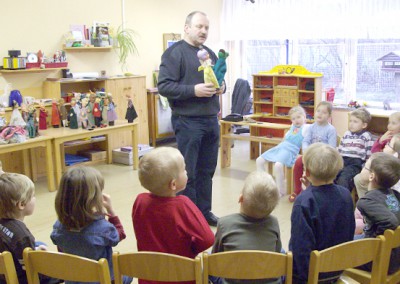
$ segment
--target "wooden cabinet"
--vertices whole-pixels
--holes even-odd
[[[271,71],[261,72],[253,76],[253,99],[254,117],[261,121],[281,123],[290,123],[290,118],[288,115],[290,108],[300,104],[306,110],[308,122],[312,122],[317,104],[321,101],[322,95],[322,74],[318,73],[310,72],[301,66],[285,65],[281,65],[274,67]],[[284,73],[290,69],[290,74]]]
[[[163,107],[158,92],[157,88],[147,90],[148,119],[149,125],[149,137],[151,141],[153,147],[155,147],[157,139],[164,138],[173,137],[174,135],[171,120],[171,111],[170,107]]]
[[[146,91],[146,81],[145,76],[129,76],[131,77],[126,77],[107,79],[106,82],[106,91],[111,93],[113,95],[113,99],[117,106],[116,108],[119,119],[125,119],[126,112],[127,108],[127,95],[133,96],[133,103],[136,111],[138,115],[137,122],[138,120],[138,138],[139,144],[149,144],[149,136],[148,115]],[[125,137],[130,143],[130,134]],[[128,143],[124,145],[132,145]]]
[[[102,79],[70,79],[46,80],[43,85],[43,94],[44,98],[56,98],[63,97],[66,93],[75,92],[87,93],[90,90],[100,89],[104,88],[106,92],[112,94],[114,103],[116,104],[116,111],[119,119],[124,121],[127,107],[127,95],[132,96],[133,100],[133,103],[138,114],[138,121],[139,143],[142,144],[149,144],[148,127],[147,104],[145,82],[145,76],[131,76],[129,77],[121,77]],[[120,137],[113,143],[116,147],[131,145],[131,136],[128,134]]]

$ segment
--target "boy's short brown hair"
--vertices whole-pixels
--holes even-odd
[[[138,174],[141,185],[154,194],[159,195],[163,194],[168,187],[170,182],[174,179],[177,179],[184,164],[184,160],[182,155],[178,149],[170,147],[158,147],[143,156],[140,160]]]
[[[321,106],[326,106],[327,109],[330,115],[332,114],[333,108],[332,103],[327,101],[321,101],[317,106],[318,109]]]
[[[18,217],[18,203],[26,204],[32,199],[34,192],[35,187],[33,182],[26,176],[21,174],[15,173],[5,173],[0,175],[0,218],[10,218],[14,219]]]
[[[368,123],[367,124],[371,121],[371,115],[369,111],[365,108],[359,108],[355,110],[353,110],[350,114],[350,115],[355,117],[359,119],[364,123]]]
[[[271,175],[265,172],[260,171],[256,171],[249,174],[245,180],[244,186],[242,190],[243,199],[242,206],[242,212],[250,217],[257,218],[264,218],[268,216],[274,209],[278,203],[279,199],[279,193],[276,185],[274,180]]]
[[[393,186],[399,181],[400,177],[400,163],[399,159],[391,155],[381,152],[371,154],[371,160],[370,171],[375,174],[375,182],[379,188],[387,189]]]
[[[318,142],[311,145],[307,148],[304,154],[303,159],[304,168],[310,173],[310,175],[321,181],[325,181],[327,182],[332,180],[336,177],[338,173],[343,167],[343,159],[335,148],[331,147],[330,145]]]

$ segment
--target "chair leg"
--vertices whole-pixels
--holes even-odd
[[[293,167],[289,168],[290,167],[285,167],[285,173],[287,188],[287,194],[291,195],[293,192]]]

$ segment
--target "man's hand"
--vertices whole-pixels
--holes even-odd
[[[211,83],[203,83],[195,85],[195,96],[198,97],[210,97],[216,94],[216,89],[215,89],[213,84]]]
[[[217,91],[216,95],[223,95],[221,94],[225,93],[226,86],[225,85],[225,81],[223,81],[220,87]]]

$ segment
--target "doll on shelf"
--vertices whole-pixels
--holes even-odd
[[[53,128],[59,128],[60,124],[60,112],[58,104],[56,99],[53,99],[52,102],[52,113],[51,117],[52,123]]]
[[[70,103],[71,105],[70,109],[68,114],[69,126],[71,129],[78,129],[78,125],[77,114],[75,111],[76,99],[74,98],[72,98]]]
[[[23,103],[21,105],[21,114],[22,118],[25,122],[26,124],[28,120],[28,113],[27,104]]]
[[[87,129],[88,127],[88,111],[87,113],[88,98],[84,97],[81,101],[82,106],[80,112],[81,124],[83,129]]]
[[[16,101],[13,101],[13,110],[11,116],[9,125],[12,126],[17,126],[26,127],[26,123],[21,114],[18,108],[19,105],[18,104]]]
[[[68,114],[65,106],[65,102],[63,98],[61,98],[58,100],[60,111],[60,115],[61,123],[63,127],[67,127],[68,125]]]
[[[95,125],[96,127],[100,127],[101,125],[101,116],[102,114],[100,106],[101,99],[96,97],[95,102],[93,106],[93,110],[92,112],[94,119]]]
[[[27,108],[28,112],[28,119],[26,125],[28,132],[29,138],[34,138],[38,135],[37,122],[36,108],[35,108],[34,104],[30,104]]]
[[[7,126],[7,122],[5,116],[6,113],[4,108],[1,107],[0,110],[0,131]]]
[[[89,101],[87,106],[87,110],[88,116],[87,114],[88,120],[88,127],[90,128],[94,128],[95,126],[95,122],[93,114],[93,110],[96,98],[96,94],[92,92],[89,92],[87,95],[89,99]]]
[[[44,102],[40,102],[39,109],[39,130],[46,130],[47,128],[47,121],[46,121],[48,114],[43,103]]]
[[[128,123],[132,123],[134,120],[134,119],[138,117],[138,116],[133,104],[132,97],[130,95],[126,95],[126,96],[128,100],[128,105],[126,114],[125,119],[129,120],[128,121]]]
[[[108,118],[107,111],[108,113],[109,100],[107,96],[105,96],[102,100],[101,113],[102,119],[101,123],[101,127],[106,127],[108,124]]]
[[[208,51],[205,49],[201,49],[197,52],[197,56],[201,64],[202,65],[198,67],[198,71],[204,71],[204,82],[207,83],[212,83],[216,89],[220,89],[220,86],[214,72],[211,59],[210,58]]]
[[[109,126],[113,126],[115,121],[116,119],[117,121],[117,114],[115,109],[116,107],[115,103],[113,101],[112,95],[110,92],[107,97],[108,99],[107,117]]]

